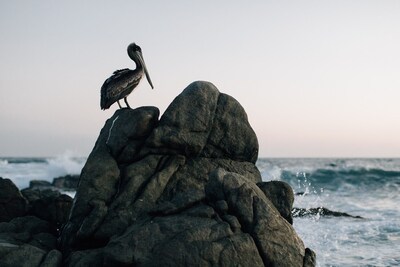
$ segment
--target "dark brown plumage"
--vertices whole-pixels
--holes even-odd
[[[144,73],[152,89],[153,85],[152,83],[145,64],[142,53],[141,48],[134,43],[133,43],[128,46],[128,54],[130,58],[134,61],[136,65],[136,69],[132,70],[128,69],[123,69],[115,71],[112,76],[107,79],[104,83],[101,89],[101,98],[100,105],[102,110],[108,109],[111,105],[117,102],[120,108],[122,108],[119,102],[119,100],[123,98],[128,108],[130,107],[127,101],[127,96],[136,88]]]

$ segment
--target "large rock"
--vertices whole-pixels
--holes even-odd
[[[267,197],[270,200],[280,213],[280,215],[284,218],[291,224],[293,224],[292,210],[293,206],[294,198],[294,193],[290,185],[282,181],[271,181],[267,182],[263,182],[257,184]]]
[[[60,189],[67,190],[76,190],[77,186],[78,188],[79,179],[79,175],[67,175],[59,177],[53,179],[52,186],[53,186]]]
[[[43,191],[49,189],[49,190],[58,191],[75,191],[78,186],[79,180],[79,175],[67,175],[63,176],[54,178],[52,184],[48,181],[42,180],[31,180],[29,184],[29,187],[23,190],[29,189]]]
[[[250,234],[254,240],[260,255],[265,265],[270,266],[302,266],[305,253],[305,249],[302,241],[296,234],[293,228],[280,214],[271,201],[257,185],[244,177],[236,173],[229,172],[219,169],[213,174],[206,188],[206,192],[211,202],[226,201],[229,208],[227,212],[223,212],[222,214],[236,217],[243,231]]]
[[[195,82],[188,86],[169,106],[159,121],[158,108],[146,107],[134,109],[120,109],[107,121],[82,171],[79,184],[69,219],[63,229],[60,242],[66,266],[300,266],[312,264],[312,259],[291,225],[281,214],[268,197],[257,185],[261,180],[260,173],[254,164],[257,160],[258,148],[257,137],[248,122],[246,113],[235,99],[218,91],[210,82]],[[264,192],[281,192],[277,189]]]
[[[0,179],[0,202],[1,200],[0,216],[4,222],[0,222],[0,266],[54,267],[61,266],[62,260],[62,254],[57,248],[58,227],[62,224],[66,222],[72,204],[72,200],[69,196],[61,194],[60,192],[49,189],[49,183],[42,181],[35,181],[31,183],[31,188],[24,189],[21,193],[10,179]]]
[[[0,177],[0,222],[7,222],[16,217],[22,216],[26,213],[27,209],[27,202],[22,195],[14,183],[9,179],[4,179]]]
[[[56,230],[47,222],[36,217],[29,216],[15,218],[9,222],[0,223],[0,266],[28,266],[33,267],[46,266],[53,267],[60,266],[62,257],[61,252],[56,250],[56,244],[57,240],[56,235]]]
[[[49,189],[44,189],[44,190],[28,188],[23,190],[22,189],[22,193],[29,202],[28,209],[28,215],[32,215],[47,221],[51,223],[54,227],[59,228],[66,223],[69,215],[70,210],[72,206],[72,199],[69,195],[62,194],[58,191],[56,191]]]

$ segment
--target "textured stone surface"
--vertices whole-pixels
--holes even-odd
[[[0,177],[0,222],[7,222],[14,218],[19,216],[23,216],[26,212],[27,208],[27,201],[23,197],[18,189],[12,182],[10,179],[4,179]]]
[[[0,266],[18,266],[41,267],[54,267],[61,266],[62,262],[62,254],[57,248],[58,227],[62,224],[66,222],[72,203],[72,198],[57,191],[49,189],[50,183],[41,181],[36,181],[32,183],[30,188],[25,189],[20,192],[14,184],[9,179],[1,179],[4,186],[0,186],[0,195],[8,207],[0,212],[1,217],[7,215],[10,219],[0,223]]]
[[[281,186],[276,190],[261,190],[256,184],[262,185],[261,176],[255,165],[258,151],[257,137],[248,122],[246,113],[235,99],[218,91],[210,82],[195,82],[188,86],[171,104],[158,122],[159,111],[153,107],[144,107],[133,110],[121,108],[107,121],[82,171],[70,218],[62,230],[60,244],[65,266],[302,266],[311,262],[303,244],[288,221],[281,216],[283,208],[273,206],[280,203]]]
[[[0,266],[20,266],[39,267],[44,261],[46,257],[51,257],[47,260],[48,264],[43,266],[60,266],[61,260],[61,252],[57,253],[58,261],[53,260],[54,256],[48,255],[50,252],[54,255],[57,241],[56,236],[56,230],[52,225],[45,221],[33,216],[16,217],[9,222],[0,223]]]
[[[305,253],[304,261],[303,263],[303,267],[311,267],[316,266],[316,256],[315,252],[308,248],[306,248]]]
[[[188,86],[170,105],[160,120],[159,126],[155,129],[146,142],[147,149],[143,149],[142,153],[146,153],[150,150],[156,153],[176,153],[191,157],[199,156],[213,158],[224,158],[239,161],[248,161],[253,163],[257,160],[258,152],[258,141],[256,136],[247,119],[247,115],[242,107],[233,97],[219,92],[217,88],[212,84],[207,82],[195,82]]]
[[[305,209],[307,208],[298,208],[294,207],[292,210],[293,217],[304,217],[323,216],[342,217],[346,217],[358,219],[364,219],[364,218],[360,216],[356,216],[343,212],[333,211],[326,208],[325,207],[311,208]]]
[[[79,180],[79,176],[77,175],[66,175],[64,176],[58,177],[53,179],[52,186],[54,186],[54,187],[66,190],[71,189],[75,190],[78,186]]]
[[[31,215],[47,221],[51,223],[54,227],[58,228],[67,221],[72,204],[73,199],[69,196],[61,193],[52,189],[48,189],[47,187],[32,187],[21,190],[22,195],[28,200],[29,204],[28,203],[27,215]]]
[[[245,232],[250,234],[254,240],[260,255],[263,261],[266,266],[302,266],[305,253],[305,249],[303,243],[296,233],[291,225],[281,216],[276,208],[257,185],[244,177],[236,173],[229,172],[219,169],[211,175],[211,179],[206,188],[207,194],[211,201],[222,200],[226,201],[231,215],[236,217]]]
[[[5,267],[13,267],[18,266],[25,267],[40,266],[40,264],[46,255],[45,251],[34,246],[28,244],[16,245],[8,243],[0,243],[0,266]]]
[[[282,217],[286,219],[290,224],[293,224],[292,210],[293,206],[294,198],[294,194],[292,189],[289,184],[281,181],[271,181],[267,182],[257,183],[260,188],[277,209],[280,213]]]

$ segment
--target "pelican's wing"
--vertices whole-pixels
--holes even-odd
[[[117,74],[121,75],[131,70],[127,68],[123,69],[117,70],[113,72],[113,75],[117,75]]]
[[[136,87],[140,80],[141,76],[142,75],[138,75],[137,71],[128,69],[122,69],[114,72],[112,76],[107,79],[104,83],[101,89],[101,101],[100,105],[102,109],[106,109],[110,107],[114,103],[118,100],[126,96]]]

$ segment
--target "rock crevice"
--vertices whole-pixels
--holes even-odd
[[[280,182],[262,182],[261,175],[255,164],[258,154],[258,140],[248,121],[244,108],[232,97],[222,93],[211,83],[198,81],[191,84],[172,102],[159,120],[159,109],[152,107],[142,107],[135,109],[119,109],[105,124],[81,173],[74,201],[68,218],[59,215],[55,221],[64,223],[56,248],[54,235],[48,235],[50,230],[44,225],[39,236],[47,236],[47,243],[39,244],[37,236],[28,234],[23,243],[18,243],[11,237],[20,234],[15,230],[17,226],[29,222],[14,219],[8,223],[0,223],[0,240],[4,231],[7,244],[0,243],[0,265],[8,266],[10,251],[32,251],[31,266],[315,266],[315,253],[306,248],[292,226],[292,216],[293,192],[287,184]],[[7,211],[3,220],[9,220],[30,208],[23,197],[15,193],[0,198],[0,208]],[[21,211],[9,212],[15,203],[20,203]],[[27,196],[36,202],[36,195],[28,192]],[[35,214],[41,215],[39,208]]]
[[[246,113],[239,103],[230,96],[219,92],[215,86],[207,82],[194,82],[185,89],[170,105],[160,119],[158,109],[151,107],[118,110],[106,123],[82,172],[70,219],[65,226],[60,241],[65,258],[64,264],[68,266],[105,265],[171,266],[303,266],[306,254],[305,247],[291,225],[292,217],[285,212],[291,209],[291,199],[278,200],[288,190],[285,186],[264,184],[255,164],[258,152],[257,137],[248,122]],[[81,246],[84,237],[86,246]]]

